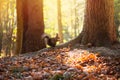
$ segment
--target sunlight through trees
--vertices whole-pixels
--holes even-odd
[[[17,22],[16,5],[16,0],[0,0],[0,52],[3,53],[7,53],[4,55],[12,55],[12,53],[15,53],[16,45],[16,40],[17,26]],[[63,35],[63,42],[66,42],[70,40],[79,35],[80,32],[82,31],[84,18],[85,0],[61,0],[61,23],[62,31],[61,31]],[[58,33],[59,33],[58,20],[58,12],[57,5],[58,7],[57,0],[53,0],[47,1],[49,0],[43,0],[43,9],[44,17],[45,33],[46,33],[51,36],[54,37],[55,34]],[[120,17],[119,12],[120,14],[119,7],[120,1],[118,0],[114,0],[115,16],[115,22],[117,29],[117,35],[119,40],[120,38],[119,38],[120,36],[120,19],[119,19]]]

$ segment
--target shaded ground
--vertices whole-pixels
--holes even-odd
[[[0,80],[40,80],[120,80],[120,57],[118,56],[100,56],[97,51],[99,51],[103,50],[104,53],[106,49],[108,54],[109,49],[108,48],[100,47],[102,48],[98,48],[92,49],[94,48],[89,48],[87,49],[91,51],[89,53],[88,51],[81,49],[83,48],[74,49],[66,48],[51,50],[47,52],[42,52],[41,54],[41,51],[36,52],[32,53],[27,54],[18,56],[16,57],[11,57],[1,58],[0,61]],[[96,52],[92,50],[97,50]],[[93,52],[95,53],[90,53]]]

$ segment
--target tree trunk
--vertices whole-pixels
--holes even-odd
[[[2,3],[0,3],[0,57],[1,55],[2,45],[3,33],[2,22],[1,24],[2,17],[1,13],[2,11],[2,7],[1,9],[2,5],[1,7]]]
[[[108,46],[112,44],[116,41],[116,33],[114,23],[114,1],[112,0],[87,0],[86,3],[85,17],[83,29],[82,34],[83,32],[81,42],[82,44],[86,44],[90,43],[95,46]]]
[[[114,24],[114,5],[113,0],[87,0],[86,3],[86,9],[85,11],[83,31],[74,39],[64,44],[59,45],[57,46],[58,48],[62,47],[66,47],[70,45],[73,47],[73,46],[77,44],[78,45],[79,43],[85,45],[89,44],[89,43],[93,46],[109,46],[117,42],[116,33],[115,27]]]
[[[16,46],[16,50],[15,54],[17,55],[21,53],[22,47],[23,33],[23,14],[22,10],[23,8],[23,4],[22,4],[24,0],[16,0],[17,14],[17,39]]]
[[[1,56],[2,49],[2,45],[3,33],[2,23],[0,22],[0,54]],[[0,16],[0,20],[1,22],[1,14]]]
[[[25,14],[24,17],[24,21],[25,19],[24,24],[23,39],[22,53],[29,52],[31,52],[39,50],[46,47],[44,42],[41,37],[44,32],[44,28],[43,13],[43,0],[36,0],[38,1],[32,0],[26,0],[25,3],[26,1],[28,2],[23,5],[25,6],[24,9],[23,13]],[[26,10],[25,8],[26,6]]]
[[[43,40],[42,41],[42,37],[41,37],[44,32],[44,28],[43,13],[43,0],[23,0],[22,4],[20,4],[20,6],[22,5],[22,9],[20,9],[21,11],[22,12],[18,11],[19,16],[18,14],[18,23],[19,23],[18,25],[19,29],[21,25],[21,30],[22,30],[20,34],[18,31],[18,33],[22,40],[18,41],[20,42],[19,45],[21,49],[21,52],[20,53],[32,52],[45,48],[46,46]],[[23,30],[22,28],[23,25]],[[22,41],[22,46],[21,44]]]
[[[63,31],[62,27],[61,14],[61,0],[58,0],[57,2],[58,10],[57,8],[58,12],[58,28],[60,40],[60,41],[58,42],[63,43],[63,36],[62,29]]]

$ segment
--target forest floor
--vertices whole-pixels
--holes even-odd
[[[0,58],[0,80],[120,80],[120,56],[116,55],[117,56],[113,56],[113,52],[115,51],[103,47],[97,48],[93,47],[95,48],[89,48],[85,49],[81,48],[73,48],[75,49],[68,48],[54,49],[44,52],[39,52],[41,51],[28,53],[23,55],[22,55],[10,57]],[[103,56],[104,53],[107,53],[105,52],[110,53],[110,56]],[[99,55],[99,51],[103,54],[101,55],[100,53]]]

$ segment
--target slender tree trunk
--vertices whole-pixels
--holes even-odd
[[[0,54],[1,56],[2,46],[3,33],[2,23],[0,22]],[[0,15],[0,20],[1,22],[1,13]]]
[[[61,0],[58,0],[57,3],[58,7],[57,11],[58,9],[58,28],[60,40],[60,43],[63,43],[63,36],[62,29],[63,31],[62,27],[62,24],[61,17],[62,19],[61,14]]]
[[[2,23],[1,22],[2,18],[1,13],[2,8],[1,7],[2,4],[0,2],[0,56],[1,56],[2,44],[3,32]]]
[[[78,24],[77,13],[76,7],[75,6],[74,13],[75,18],[74,27],[74,32],[76,38],[77,35],[77,28]],[[76,0],[74,0],[74,7],[76,4]]]
[[[87,0],[86,5],[85,15],[84,26],[82,33],[84,34],[82,34],[82,38],[81,42],[82,44],[86,44],[91,43],[92,45],[99,46],[106,46],[110,45],[116,41],[116,35],[114,23],[114,1],[112,0]]]
[[[22,10],[23,8],[23,4],[22,4],[24,0],[16,0],[17,14],[17,39],[16,46],[16,50],[15,54],[17,55],[21,53],[22,47],[23,33],[23,14]]]

